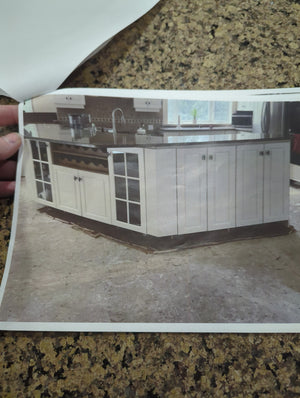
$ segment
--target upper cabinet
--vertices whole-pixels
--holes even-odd
[[[145,112],[158,112],[161,110],[162,102],[160,99],[150,99],[134,98],[134,107],[136,111]]]
[[[55,100],[55,104],[57,108],[72,108],[83,109],[85,106],[85,96],[83,95],[59,95]]]

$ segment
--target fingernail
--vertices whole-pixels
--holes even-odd
[[[2,137],[7,141],[7,143],[15,145],[15,144],[19,144],[21,141],[21,139],[18,133],[11,133],[5,136]]]

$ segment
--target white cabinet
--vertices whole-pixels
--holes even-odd
[[[216,146],[208,149],[208,179],[207,183],[208,217],[208,230],[215,230],[235,227],[235,178],[236,156],[236,150],[235,146]]]
[[[289,198],[289,142],[278,142],[280,143],[237,145],[237,179],[236,202],[236,208],[237,226],[242,226],[259,224],[263,223],[288,220]]]
[[[141,148],[108,148],[109,158],[108,158],[111,198],[112,223],[113,225],[140,232],[146,233],[145,189],[144,166],[144,150]]]
[[[65,167],[53,165],[54,174],[55,186],[57,201],[57,208],[74,214],[81,215],[80,187],[79,187],[77,174],[78,174],[77,170]]]
[[[256,224],[262,223],[263,217],[262,210],[263,212],[263,159],[264,144],[246,144],[244,145],[238,145],[237,150],[237,175],[236,198],[236,214],[237,226],[255,225]]]
[[[217,146],[210,148],[201,147],[181,148],[177,150],[178,200],[178,233],[183,234],[211,230],[230,228],[235,227],[235,146]]]
[[[85,96],[83,95],[57,95],[55,99],[55,104],[57,108],[72,108],[83,109],[85,105]]]
[[[32,161],[31,166],[32,164],[31,170],[30,168],[31,180],[34,185],[33,190],[35,199],[39,202],[46,205],[51,206],[55,206],[55,199],[54,195],[53,188],[52,163],[51,152],[49,148],[49,144],[45,142],[34,140],[30,140],[30,148]]]
[[[109,181],[107,175],[103,174],[84,171],[61,166],[53,165],[54,174],[54,178],[57,201],[57,208],[75,214],[88,218],[106,223],[111,223],[110,198]]]
[[[43,204],[77,215],[127,229],[158,237],[204,232],[288,220],[289,202],[289,142],[282,141],[261,143],[229,144],[223,143],[213,146],[208,143],[201,145],[169,146],[155,146],[144,148],[129,147],[108,148],[108,171],[106,154],[95,154],[93,149],[84,155],[100,162],[100,166],[94,166],[103,173],[84,170],[77,165],[83,162],[84,154],[87,150],[76,152],[74,148],[64,149],[52,144],[52,153],[49,144],[32,138],[28,143],[32,156],[31,178],[33,182],[36,199]],[[60,159],[70,165],[75,158],[80,161],[74,162],[76,169],[66,163],[59,163]]]
[[[263,195],[264,199],[263,218],[264,223],[278,221],[288,220],[289,214],[289,169],[290,147],[289,143],[278,143],[266,144],[264,148],[264,188]]]
[[[158,237],[175,235],[178,233],[177,224],[177,184],[176,161],[176,148],[164,147],[166,148],[145,148],[145,169],[146,199],[146,204],[147,226],[146,230],[147,234]]]
[[[150,99],[134,98],[134,107],[136,111],[149,112],[159,112],[161,108],[161,99]]]
[[[183,148],[177,149],[177,175],[178,207],[178,234],[184,234],[198,232],[207,230],[207,148],[199,147]]]

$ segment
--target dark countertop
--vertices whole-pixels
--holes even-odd
[[[270,141],[289,140],[288,138],[283,136],[273,137],[267,137],[262,133],[258,133],[231,128],[201,129],[162,129],[160,133],[151,135],[147,134],[110,133],[98,132],[94,132],[90,129],[74,129],[63,126],[59,124],[41,124],[35,124],[25,125],[25,130],[31,131],[32,136],[25,136],[25,138],[36,139],[49,142],[76,145],[78,146],[108,148],[106,147],[141,147],[156,148],[170,146],[201,144],[213,145],[218,144],[224,144],[244,142],[257,142],[261,141],[266,142]]]

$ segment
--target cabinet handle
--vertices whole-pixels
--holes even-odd
[[[261,156],[265,155],[264,154],[264,151],[260,151],[259,154]]]
[[[266,151],[265,152],[266,155],[270,155],[270,150],[268,150]]]
[[[206,156],[204,155],[202,155],[202,160],[206,160]]]
[[[78,179],[75,175],[73,178],[74,178],[74,182],[75,181]]]
[[[83,180],[82,179],[81,177],[78,177],[78,180],[79,182]]]
[[[209,155],[209,159],[212,160],[213,160],[213,155]]]

